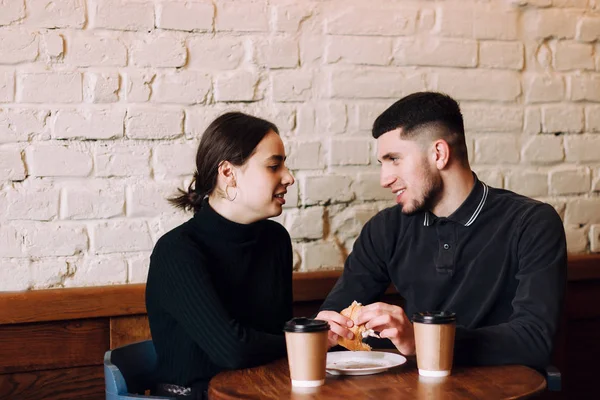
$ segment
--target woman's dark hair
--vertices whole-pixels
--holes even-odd
[[[277,127],[271,122],[239,112],[229,112],[220,116],[213,121],[204,132],[200,141],[196,156],[196,170],[187,191],[178,188],[179,195],[169,199],[170,203],[181,209],[198,211],[201,207],[204,198],[212,193],[216,186],[219,166],[222,161],[227,161],[236,166],[241,166],[254,154],[256,147],[265,136],[271,131],[279,134]]]
[[[395,129],[402,128],[400,137],[406,139],[414,139],[424,132],[418,128],[433,127],[438,138],[446,140],[457,158],[463,162],[467,162],[467,150],[466,146],[463,119],[459,105],[455,100],[446,94],[434,92],[417,92],[402,98],[387,109],[375,120],[372,131],[373,138],[377,138],[386,133]]]

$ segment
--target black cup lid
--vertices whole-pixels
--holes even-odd
[[[294,318],[286,322],[284,326],[284,332],[314,332],[327,331],[330,327],[327,321],[320,320],[307,318],[303,317]]]
[[[421,312],[413,314],[413,322],[429,324],[443,324],[452,323],[456,321],[456,314],[452,312],[446,311],[432,311],[430,312]]]

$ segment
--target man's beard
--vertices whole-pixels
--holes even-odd
[[[440,199],[443,189],[443,182],[439,174],[427,172],[423,179],[424,179],[424,185],[421,197],[412,201],[411,204],[412,208],[407,210],[403,205],[402,212],[406,215],[412,215],[420,212],[424,210],[431,210],[436,206]]]

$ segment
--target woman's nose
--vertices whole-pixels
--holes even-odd
[[[289,186],[294,184],[295,180],[293,176],[290,171],[286,168],[282,181],[282,185],[283,183],[285,186]]]

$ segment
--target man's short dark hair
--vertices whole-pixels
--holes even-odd
[[[436,92],[417,92],[402,98],[387,109],[375,120],[372,131],[373,138],[377,138],[390,131],[401,128],[400,137],[404,139],[415,139],[426,130],[420,128],[433,128],[426,131],[434,130],[436,134],[435,139],[444,139],[449,144],[455,157],[463,162],[467,162],[467,151],[465,139],[463,118],[458,103],[448,95]]]

